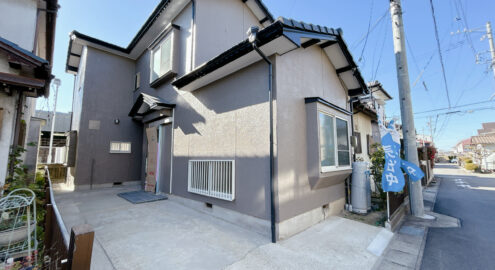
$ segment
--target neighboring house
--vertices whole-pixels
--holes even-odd
[[[421,134],[416,134],[416,142],[419,148],[420,147],[426,146],[427,147],[432,146],[434,145],[432,139],[431,135]]]
[[[471,139],[473,150],[473,162],[480,165],[481,169],[484,170],[488,169],[489,170],[493,170],[494,165],[493,160],[493,155],[495,152],[495,133],[494,135],[490,135],[472,136]]]
[[[381,142],[381,137],[379,132],[377,110],[381,106],[384,113],[385,102],[393,98],[386,92],[378,81],[367,83],[371,93],[369,95],[357,98],[356,102],[353,102],[353,115],[354,135],[356,138],[356,145],[354,148],[355,159],[370,162],[370,156],[372,152],[372,144]],[[383,113],[382,118],[383,123],[385,123],[385,116]]]
[[[481,169],[495,171],[495,152],[491,152],[493,153],[487,154],[482,158],[481,163]]]
[[[472,146],[471,139],[472,138],[469,138],[462,140],[456,144],[455,151],[458,154],[465,154],[471,152],[472,149],[471,144]]]
[[[24,161],[24,165],[28,168],[28,175],[34,177],[38,166],[38,156],[40,147],[41,131],[42,127],[46,124],[46,120],[35,116],[31,116],[30,123],[27,135],[26,153]]]
[[[487,123],[482,123],[482,129],[478,129],[478,135],[495,135],[495,122],[489,122]]]
[[[477,130],[478,135],[463,140],[456,144],[455,148],[455,152],[459,154],[463,153],[467,154],[468,153],[474,154],[474,153],[480,145],[484,149],[490,151],[495,151],[495,122],[490,122],[486,123],[482,123],[482,129]]]
[[[38,158],[38,163],[43,164],[52,163],[50,164],[62,164],[66,163],[67,153],[67,141],[68,133],[71,128],[71,123],[72,113],[66,113],[58,112],[56,113],[54,131],[52,153],[52,158],[51,162],[47,161],[49,150],[49,146],[52,126],[53,112],[44,111],[36,110],[36,116],[43,119],[47,120],[46,124],[42,127],[41,131],[41,135],[39,143],[40,148]]]
[[[73,31],[70,40],[66,71],[75,75],[72,130],[77,131],[77,150],[70,177],[77,189],[140,182],[147,191],[171,194],[187,203],[204,207],[223,218],[279,239],[287,237],[341,211],[345,203],[344,181],[351,173],[351,157],[350,136],[352,132],[350,98],[368,93],[367,87],[343,39],[341,31],[282,18],[274,20],[260,0],[167,1],[162,0],[129,45],[125,48]],[[258,26],[257,46],[273,64],[273,76],[271,80],[268,66],[247,38],[246,30],[252,26]],[[269,81],[273,82],[272,95],[269,95]]]
[[[49,93],[49,87],[52,76],[51,74],[55,24],[58,7],[57,0],[2,0],[0,4],[0,186],[2,186],[8,173],[8,159],[11,146],[19,146],[26,147],[27,130],[30,126],[31,117],[34,113],[36,98],[43,96],[47,97]],[[36,151],[32,147],[29,151]]]
[[[483,149],[491,151],[495,151],[495,135],[484,135],[480,136],[472,136],[471,139],[471,143],[474,147],[474,148],[478,147],[482,147]]]

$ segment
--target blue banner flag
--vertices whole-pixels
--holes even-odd
[[[395,142],[391,134],[387,133],[386,135],[382,137],[381,141],[385,154],[385,164],[382,176],[382,189],[386,192],[398,192],[402,190],[405,184],[405,180],[401,169],[400,148],[400,144]]]
[[[409,175],[409,179],[413,181],[417,181],[423,178],[424,176],[424,174],[420,168],[414,164],[410,162],[403,160],[401,160],[401,168]]]
[[[382,146],[385,153],[385,164],[382,176],[382,189],[386,192],[401,192],[405,184],[404,176],[401,168],[408,174],[411,181],[417,181],[423,178],[424,174],[419,167],[412,163],[401,159],[400,156],[400,136],[394,125],[394,121],[390,122],[388,127],[385,127],[379,119],[379,125],[380,129]]]

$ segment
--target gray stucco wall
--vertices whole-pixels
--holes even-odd
[[[336,205],[344,204],[345,196],[344,186],[343,182],[324,188],[312,189],[308,174],[306,110],[304,98],[309,97],[319,97],[348,110],[347,95],[336,74],[335,69],[323,51],[317,45],[306,49],[297,49],[276,58],[276,74],[277,96],[276,104],[277,120],[276,131],[277,153],[277,207],[277,221],[283,221],[323,205],[339,201]],[[350,117],[347,117],[349,131],[350,135]],[[319,156],[318,150],[313,155]],[[318,132],[318,129],[310,132]]]
[[[210,203],[256,217],[266,219],[270,218],[269,197],[269,129],[267,81],[267,69],[265,63],[260,62],[225,78],[193,92],[176,91],[170,84],[171,80],[156,88],[150,88],[149,83],[149,53],[145,52],[136,62],[136,71],[141,73],[141,87],[133,94],[136,99],[140,92],[160,97],[169,102],[176,104],[175,113],[173,155],[173,194],[195,200]],[[188,176],[188,163],[189,159],[234,159],[236,163],[236,199],[232,202],[221,200],[191,193],[187,191]],[[142,150],[146,151],[146,140],[144,138]],[[161,187],[169,187],[167,183]],[[146,155],[143,151],[143,160]]]
[[[133,61],[92,48],[88,48],[83,82],[84,86],[80,117],[75,174],[75,185],[91,185],[91,175],[93,175],[92,185],[140,180],[142,129],[140,125],[129,118],[128,114],[133,102],[133,90],[135,69]],[[131,154],[115,154],[109,153],[110,141],[116,141],[131,142]],[[99,129],[89,129],[89,120],[99,121]],[[115,119],[121,120],[118,125],[114,124]]]
[[[237,0],[197,0],[196,25],[196,30],[195,41],[196,45],[195,52],[195,66],[198,66],[237,44],[247,38],[247,29],[252,26],[261,26],[256,18],[247,5],[242,2]]]

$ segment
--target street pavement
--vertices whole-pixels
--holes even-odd
[[[427,236],[421,268],[426,270],[433,269],[495,269],[495,175],[475,174],[467,172],[455,165],[447,164],[437,164],[435,170],[435,177],[441,178],[439,190],[434,207],[435,212],[460,219],[461,228],[430,228]]]

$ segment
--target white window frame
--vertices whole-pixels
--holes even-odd
[[[119,141],[110,141],[110,146],[109,144],[110,149],[109,152],[112,153],[116,153],[120,154],[125,153],[131,153],[132,151],[132,144],[131,142]],[[129,144],[129,150],[121,150],[122,148],[122,144]],[[112,150],[112,144],[118,144],[119,146],[119,150]]]
[[[137,72],[135,75],[134,87],[134,91],[138,90],[140,88],[141,72]]]
[[[343,170],[351,169],[351,161],[352,163],[351,154],[351,149],[349,135],[349,121],[343,118],[329,112],[321,110],[317,110],[318,114],[317,113],[318,121],[318,138],[319,160],[319,164],[320,172],[324,173],[327,172]],[[321,113],[328,116],[334,119],[333,123],[334,139],[334,149],[335,165],[331,166],[321,166],[321,146],[320,127],[321,129],[319,113]],[[338,159],[338,144],[337,140],[338,140],[337,132],[336,119],[339,119],[345,121],[347,125],[347,139],[349,158],[349,165],[340,166]]]
[[[176,44],[178,40],[178,27],[174,25],[169,24],[165,29],[151,44],[148,48],[150,57],[149,58],[149,79],[151,84],[159,83],[159,81],[166,77],[177,74],[178,64],[178,59],[176,59],[178,56],[178,44]],[[160,73],[157,78],[153,78],[154,54],[157,50],[161,50],[161,48],[165,41],[170,40],[170,64],[169,69],[163,72],[160,71]]]

